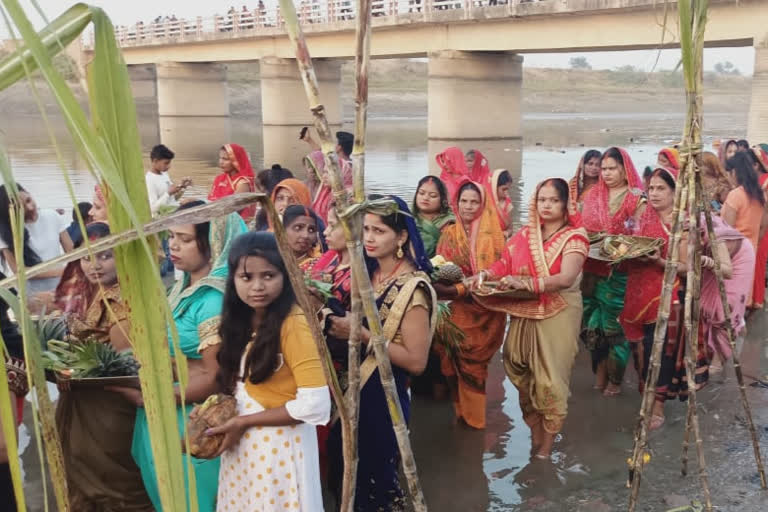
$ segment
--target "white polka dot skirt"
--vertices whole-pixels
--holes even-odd
[[[283,427],[253,427],[246,431],[237,446],[222,455],[221,460],[217,506],[217,512],[254,512],[303,511],[310,512],[323,511],[316,428],[308,423]],[[236,394],[238,414],[245,415],[263,411],[263,407],[248,395],[242,382],[238,382]]]

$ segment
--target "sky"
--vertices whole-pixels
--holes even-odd
[[[197,16],[209,16],[215,13],[224,13],[233,5],[240,10],[244,4],[254,8],[258,4],[258,0],[90,0],[88,3],[102,7],[116,24],[131,25],[138,20],[149,21],[160,15],[175,15],[179,18],[193,18]],[[568,68],[571,57],[578,56],[586,57],[593,69],[614,69],[627,64],[646,71],[652,70],[659,52],[651,50],[635,51],[562,53],[556,54],[525,54],[524,65],[531,67],[545,67]],[[705,69],[712,70],[717,62],[730,61],[742,74],[752,75],[754,67],[754,50],[750,47],[745,48],[720,48],[704,49]],[[37,0],[38,4],[51,20],[66,9],[75,0]],[[679,59],[679,50],[662,50],[657,69],[674,69]],[[30,17],[39,26],[43,26],[42,19],[36,14],[31,0],[20,0]],[[0,28],[0,37],[7,37],[7,30],[4,26]],[[278,0],[263,0],[266,6],[274,5]]]

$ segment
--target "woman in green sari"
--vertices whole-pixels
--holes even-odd
[[[423,241],[426,254],[431,258],[435,256],[437,244],[443,229],[451,224],[455,223],[455,218],[451,210],[447,190],[444,183],[438,178],[434,176],[426,176],[419,181],[413,204],[413,211],[417,226]]]
[[[247,231],[246,225],[236,212],[204,223],[174,226],[169,232],[169,244],[171,259],[177,269],[185,273],[171,290],[168,297],[179,338],[179,345],[188,364],[189,380],[185,393],[185,407],[177,406],[179,431],[183,434],[184,425],[195,402],[200,402],[219,390],[215,379],[218,369],[217,357],[220,341],[218,330],[223,296],[227,275],[227,258],[233,239]],[[162,511],[146,415],[139,390],[121,389],[122,393],[138,407],[133,438],[132,455],[140,469],[146,490],[156,510]],[[196,494],[200,512],[213,512],[216,507],[219,459],[203,460],[192,457],[191,462],[195,472]],[[201,200],[182,205],[181,210],[204,204]],[[184,474],[189,497],[189,477]],[[169,341],[172,357],[175,351]],[[187,465],[185,460],[184,469],[186,474]]]

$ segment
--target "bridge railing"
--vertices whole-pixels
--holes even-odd
[[[199,40],[204,39],[257,35],[261,30],[283,26],[284,22],[278,5],[266,7],[262,3],[256,8],[230,12],[206,17],[197,17],[193,19],[178,19],[174,18],[145,23],[140,21],[132,26],[116,26],[116,38],[121,46],[137,46]],[[450,10],[468,10],[485,7],[491,8],[543,1],[558,1],[556,0],[372,0],[372,14],[373,18],[398,16],[406,14],[418,19],[420,13],[427,21],[431,12]],[[357,14],[356,0],[295,0],[300,23],[304,25],[325,25],[354,20]],[[84,42],[86,47],[93,48],[92,34]]]

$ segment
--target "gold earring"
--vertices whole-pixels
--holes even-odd
[[[402,245],[398,245],[398,249],[396,255],[396,256],[398,259],[402,259],[404,257],[404,253],[402,247]]]

